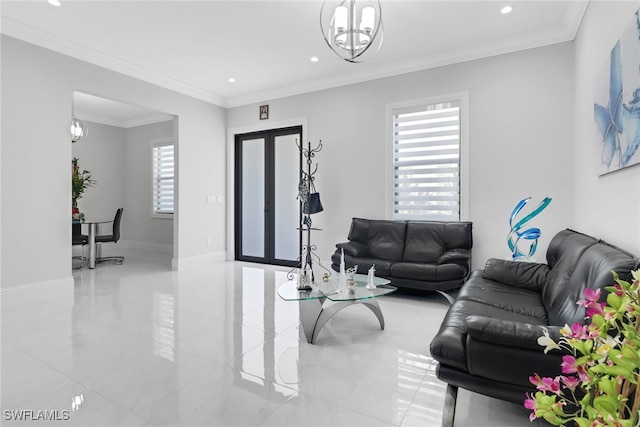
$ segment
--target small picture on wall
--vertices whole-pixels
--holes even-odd
[[[605,62],[596,77],[594,96],[594,115],[597,140],[600,146],[599,176],[640,163],[640,24],[639,11],[636,11],[632,21],[623,32],[611,51],[609,60]]]
[[[259,107],[259,116],[260,120],[265,120],[269,118],[269,105],[263,105]]]

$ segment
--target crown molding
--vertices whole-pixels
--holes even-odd
[[[331,77],[297,84],[292,84],[280,88],[227,98],[227,107],[230,108],[262,102],[266,100],[276,99],[344,86],[415,72],[482,59],[525,50],[571,41],[575,38],[576,31],[571,30],[553,37],[537,37],[515,44],[505,41],[504,45],[487,49],[471,49],[467,51],[454,52],[431,57],[427,60],[417,60],[411,63],[397,64],[369,73],[360,73],[356,75]]]
[[[6,17],[2,16],[0,23],[0,32],[14,38],[54,51],[137,79],[204,101],[223,107],[227,106],[226,99],[220,96],[190,85],[167,77],[158,73],[119,59],[76,42],[59,37],[37,28],[29,26]]]

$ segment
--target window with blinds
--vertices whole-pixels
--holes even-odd
[[[173,214],[174,210],[174,147],[173,143],[155,143],[153,146],[153,214]]]
[[[460,220],[460,101],[450,101],[416,107],[395,109],[391,112],[393,116],[394,160],[394,219],[406,219],[456,221]]]

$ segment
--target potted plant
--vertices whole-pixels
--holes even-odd
[[[533,396],[526,394],[525,407],[531,410],[530,420],[541,418],[554,425],[567,425],[583,427],[613,426],[618,427],[640,427],[640,387],[638,383],[640,372],[640,270],[632,272],[633,282],[622,281],[614,271],[615,285],[605,288],[608,293],[606,302],[599,302],[602,291],[590,289],[584,291],[585,300],[579,302],[586,310],[587,324],[577,323],[570,327],[566,325],[560,332],[562,336],[557,343],[547,333],[538,339],[538,343],[545,347],[545,353],[551,350],[566,350],[561,367],[563,375],[552,378],[542,378],[535,373],[530,379],[537,389]]]
[[[77,204],[82,195],[87,188],[96,184],[97,182],[91,178],[91,173],[86,170],[80,170],[78,163],[78,158],[72,158],[72,215],[74,219],[82,219],[83,215],[79,211]]]

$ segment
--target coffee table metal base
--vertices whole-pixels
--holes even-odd
[[[336,301],[325,306],[325,298],[308,300],[300,300],[300,317],[304,333],[308,343],[314,344],[318,335],[326,323],[336,314],[343,309],[355,304],[363,304],[373,312],[378,319],[381,329],[384,330],[385,324],[383,315],[379,305],[376,299],[353,300],[347,301]]]

